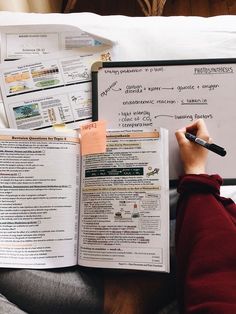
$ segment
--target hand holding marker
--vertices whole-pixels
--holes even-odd
[[[194,135],[190,133],[186,132],[185,135],[186,138],[191,141],[200,145],[217,154],[221,156],[225,156],[226,154],[226,153],[225,149],[215,144],[206,142],[206,141],[202,139],[197,137]]]
[[[179,147],[180,156],[183,164],[183,170],[184,174],[202,174],[206,173],[206,166],[208,158],[208,151],[210,150],[222,156],[226,156],[226,151],[221,147],[217,145],[211,143],[209,132],[205,123],[203,119],[198,119],[191,124],[176,131],[175,133],[176,137]]]

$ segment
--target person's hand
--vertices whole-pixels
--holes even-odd
[[[179,146],[180,152],[180,156],[182,160],[185,174],[201,174],[205,173],[205,166],[207,161],[208,151],[207,149],[201,146],[186,139],[185,134],[187,132],[191,133],[204,140],[208,142],[210,141],[209,134],[206,126],[203,120],[199,119],[190,125],[181,129],[177,130],[175,133],[177,141]]]

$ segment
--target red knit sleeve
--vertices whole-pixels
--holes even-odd
[[[178,281],[178,295],[181,313],[236,313],[236,206],[232,200],[220,197],[219,190],[223,180],[217,175],[210,176],[206,175],[186,175],[180,179],[178,190],[180,195],[177,207],[176,236],[177,271]]]

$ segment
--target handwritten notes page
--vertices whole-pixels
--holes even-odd
[[[108,128],[130,128],[143,129],[147,127],[163,127],[169,129],[170,147],[170,179],[176,179],[182,172],[177,145],[174,133],[176,129],[187,125],[200,118],[204,118],[214,142],[226,149],[227,155],[223,158],[211,152],[209,154],[209,163],[206,170],[210,173],[218,173],[226,179],[236,179],[235,157],[236,145],[235,137],[236,133],[235,123],[236,119],[236,63],[225,64],[193,64],[145,66],[122,67],[122,66],[102,68],[98,71],[97,80],[97,101],[98,119],[105,119],[108,123]]]

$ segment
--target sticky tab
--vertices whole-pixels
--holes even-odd
[[[103,121],[98,121],[89,123],[81,126],[80,128],[81,142],[81,154],[84,155],[101,153],[105,153],[106,151],[106,121],[101,120]]]
[[[63,132],[67,130],[68,130],[65,124],[63,123],[59,124],[53,124],[53,129],[58,132],[64,131]]]
[[[54,131],[59,132],[64,132],[62,133],[68,132],[72,132],[70,133],[74,132],[74,130],[69,128],[63,123],[59,124],[53,124],[52,126]]]

